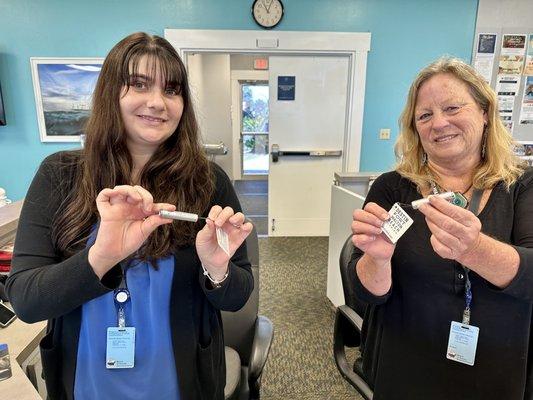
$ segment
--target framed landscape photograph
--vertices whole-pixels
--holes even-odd
[[[84,127],[90,112],[92,95],[104,58],[48,58],[32,57],[30,59],[40,137],[42,142],[80,142]]]

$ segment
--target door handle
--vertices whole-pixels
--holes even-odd
[[[281,151],[278,144],[272,144],[271,148],[272,162],[279,162],[279,157],[284,156],[284,157],[291,156],[296,156],[319,157],[338,157],[342,155],[342,150],[287,150]]]
[[[228,153],[228,149],[226,145],[222,142],[221,142],[217,144],[203,144],[203,148],[206,153],[206,154],[213,155],[225,155]]]

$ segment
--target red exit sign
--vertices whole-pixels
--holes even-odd
[[[258,59],[254,59],[254,69],[259,70],[267,70],[268,68],[268,59],[264,58],[260,58]]]

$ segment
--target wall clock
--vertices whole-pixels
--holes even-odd
[[[256,23],[263,28],[270,29],[278,25],[282,18],[284,14],[284,8],[281,0],[255,0],[252,6],[252,15]]]

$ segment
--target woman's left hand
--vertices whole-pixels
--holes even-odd
[[[431,196],[429,204],[422,205],[419,209],[425,216],[427,224],[432,234],[430,240],[432,246],[435,252],[443,258],[455,260],[460,262],[479,246],[481,238],[481,222],[472,212],[452,204],[445,200],[435,196]]]
[[[204,228],[198,232],[196,239],[196,250],[202,264],[207,270],[212,278],[218,280],[223,279],[228,269],[229,261],[235,252],[253,229],[253,224],[246,222],[243,213],[235,213],[231,207],[223,208],[215,204],[211,209],[208,215]],[[228,234],[229,250],[229,255],[217,244],[216,227],[223,229]]]

